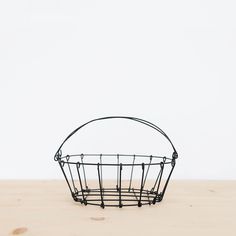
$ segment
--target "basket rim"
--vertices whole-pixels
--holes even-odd
[[[168,160],[172,160],[173,159],[165,156],[152,155],[138,154],[122,154],[106,153],[82,153],[80,154],[68,154],[61,157],[59,158],[61,159],[69,157],[84,157],[89,156],[87,157],[92,156],[90,157],[95,156],[111,156],[118,157],[116,156],[123,157],[143,157],[152,158],[156,159],[154,158],[162,159],[164,158]]]
[[[65,163],[79,165],[90,166],[88,165],[97,166],[121,166],[119,165],[126,166],[147,166],[158,165],[171,164],[173,160],[174,159],[165,156],[145,155],[137,154],[139,155],[133,154],[134,155],[128,154],[94,154],[88,153],[90,154],[86,154],[82,153],[84,154],[78,154],[66,155],[59,158],[58,159],[59,162],[61,163]],[[83,159],[85,157],[105,157],[103,156],[110,157],[130,157],[137,158],[135,157],[142,158],[147,158],[148,162],[132,163],[126,163],[122,162],[118,163],[110,163],[102,162],[104,163],[98,162],[84,162]],[[80,157],[81,159],[81,161],[70,161],[70,157]],[[160,160],[162,160],[158,162],[152,162],[153,159]]]

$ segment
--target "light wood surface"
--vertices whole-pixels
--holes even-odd
[[[160,204],[142,207],[110,208],[103,209],[95,206],[86,206],[74,202],[71,197],[64,181],[2,181],[0,183],[0,236],[11,235],[56,236],[71,236],[94,235],[98,236],[103,235],[116,236],[127,235],[131,236],[136,235],[158,235],[162,236],[167,235],[193,236],[197,235],[232,236],[236,236],[236,181],[171,181],[169,185],[164,199]]]

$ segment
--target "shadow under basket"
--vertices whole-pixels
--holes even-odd
[[[111,117],[105,117],[92,120],[82,125],[72,132],[63,142],[53,158],[58,162],[67,183],[72,196],[75,201],[85,205],[96,205],[102,207],[113,207],[138,206],[155,204],[163,199],[165,192],[178,157],[177,151],[168,136],[157,126],[145,120],[132,117],[115,116]],[[127,119],[141,123],[154,129],[163,135],[170,143],[173,149],[172,157],[150,155],[120,154],[77,154],[63,155],[62,147],[69,138],[82,128],[90,123],[108,119]],[[88,173],[93,173],[93,181],[88,180]],[[150,171],[155,178],[151,180],[149,179]],[[114,181],[108,180],[107,176],[111,176],[112,174]]]

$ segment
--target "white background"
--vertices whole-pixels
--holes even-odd
[[[236,6],[235,1],[213,1],[208,0],[200,1],[78,1],[15,1],[1,1],[0,6],[0,159],[0,178],[21,179],[47,179],[63,178],[59,168],[53,160],[55,152],[64,138],[79,125],[91,119],[108,115],[123,115],[140,117],[151,121],[160,126],[171,138],[180,154],[173,178],[190,179],[236,179],[235,135],[236,129],[235,95],[236,83]]]

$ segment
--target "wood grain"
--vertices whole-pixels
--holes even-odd
[[[171,181],[166,193],[164,200],[159,204],[151,206],[118,208],[109,208],[103,209],[93,206],[84,206],[73,201],[69,193],[66,185],[64,181],[1,181],[0,182],[0,236],[8,235],[57,236],[74,236],[91,235],[116,236],[127,235],[131,236],[144,235],[154,235],[169,236],[178,235],[182,236],[206,235],[223,236],[221,235],[236,236],[236,181]]]

